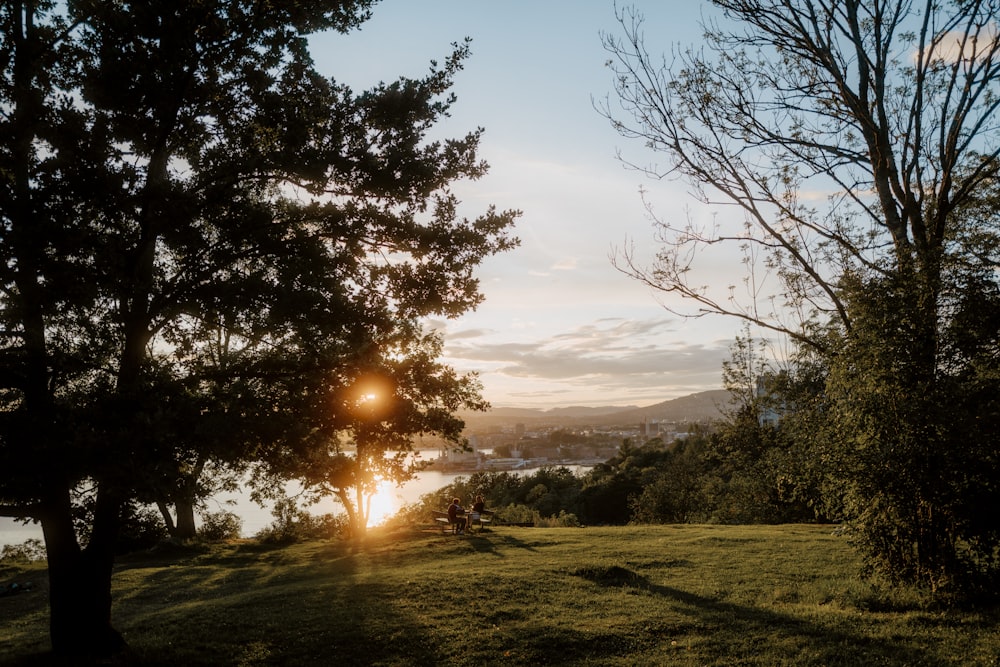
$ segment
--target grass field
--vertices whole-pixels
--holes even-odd
[[[373,534],[362,547],[330,541],[275,548],[247,542],[125,558],[116,569],[114,620],[132,647],[130,656],[113,664],[160,665],[767,665],[1000,665],[1000,609],[941,610],[917,594],[886,591],[857,579],[858,561],[848,545],[824,526],[687,526],[579,528],[494,528],[480,535],[454,536],[419,530]],[[48,657],[45,587],[0,599],[0,664],[59,665]],[[23,580],[45,572],[0,572],[0,581]]]

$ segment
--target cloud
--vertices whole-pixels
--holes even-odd
[[[456,366],[478,370],[485,386],[498,385],[511,388],[505,391],[505,395],[516,400],[543,399],[554,403],[565,402],[564,398],[588,394],[590,404],[596,400],[611,403],[644,396],[652,403],[672,397],[720,387],[721,364],[729,355],[729,340],[717,340],[700,343],[665,342],[665,336],[677,331],[677,322],[669,319],[646,319],[604,318],[558,333],[529,340],[495,340],[495,334],[483,331],[480,337],[467,330],[446,335],[446,358]]]
[[[484,329],[467,329],[448,334],[448,340],[453,341],[467,339],[478,339],[494,332]]]
[[[552,270],[563,271],[577,269],[577,260],[574,258],[569,258],[559,261],[552,265]]]
[[[986,63],[996,58],[1000,37],[1000,29],[995,21],[981,24],[976,30],[969,32],[962,30],[952,30],[942,35],[940,39],[931,45],[930,58],[924,58],[928,53],[916,49],[911,53],[911,57],[915,63],[925,60],[939,60],[948,63],[955,63],[959,61],[964,61],[968,63]]]

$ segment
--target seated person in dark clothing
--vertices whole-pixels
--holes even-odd
[[[483,511],[484,511],[485,505],[484,499],[482,495],[477,495],[471,509],[471,513],[467,521],[467,525],[470,529],[475,523],[479,521]]]
[[[461,535],[468,526],[468,520],[465,514],[465,510],[460,504],[460,499],[456,497],[452,501],[448,508],[448,518],[450,523],[456,525],[456,532]]]

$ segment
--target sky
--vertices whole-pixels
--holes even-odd
[[[460,371],[479,373],[485,398],[495,406],[548,408],[576,405],[648,405],[721,386],[721,368],[740,323],[723,317],[683,318],[665,310],[664,304],[690,312],[693,307],[657,294],[615,269],[610,260],[616,249],[633,244],[647,261],[656,252],[654,229],[639,193],[644,188],[660,215],[713,215],[689,196],[684,183],[651,179],[625,167],[616,154],[641,164],[664,161],[637,141],[621,138],[595,108],[595,102],[614,97],[612,75],[600,34],[622,35],[613,0],[383,0],[375,5],[372,19],[350,35],[322,35],[312,40],[313,57],[322,72],[361,91],[381,81],[425,75],[432,60],[445,61],[453,43],[471,37],[471,55],[452,88],[458,99],[440,130],[442,137],[460,137],[480,126],[485,128],[479,155],[490,164],[490,172],[479,181],[455,184],[464,215],[473,218],[489,207],[522,210],[515,232],[521,247],[486,260],[478,272],[485,299],[478,309],[457,319],[428,322],[445,335],[445,361]],[[672,47],[697,43],[706,3],[694,0],[618,0],[643,13],[647,45],[652,53],[669,53]]]

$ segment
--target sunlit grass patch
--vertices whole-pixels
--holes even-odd
[[[989,665],[1000,653],[996,610],[941,611],[919,592],[884,588],[857,578],[858,559],[844,541],[820,526],[645,526],[604,528],[497,528],[471,538],[420,532],[377,532],[362,546],[334,541],[271,547],[239,542],[156,556],[126,557],[116,570],[114,620],[132,646],[134,665],[319,665],[332,664],[411,665],[637,665]],[[37,664],[47,642],[44,598],[36,597],[13,618],[0,620],[0,663]]]

